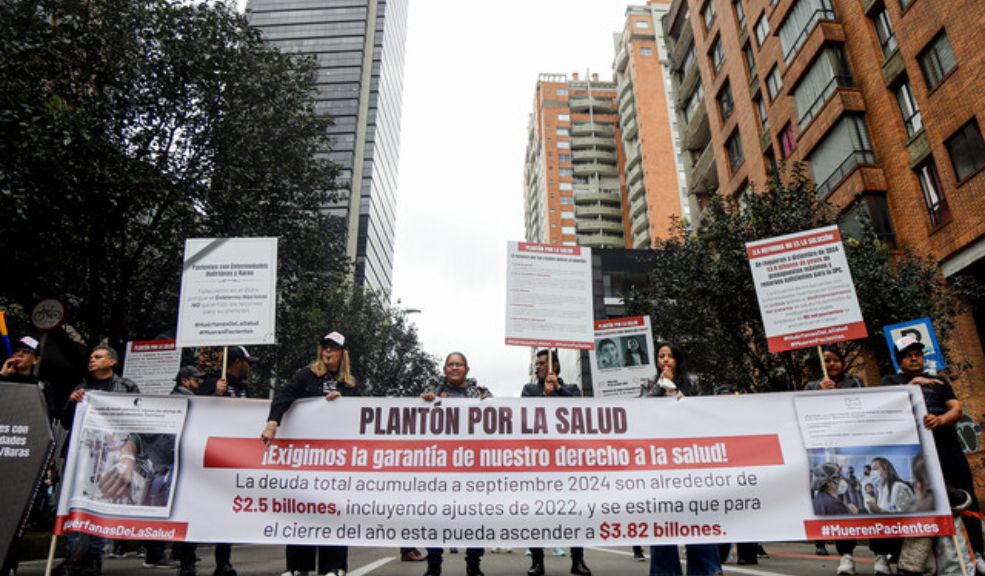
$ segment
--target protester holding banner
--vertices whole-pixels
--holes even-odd
[[[685,368],[683,352],[676,343],[666,341],[657,344],[657,364],[659,372],[646,396],[653,397],[664,396],[674,394],[679,399],[685,396],[699,396],[701,391],[694,378]],[[687,544],[686,549],[687,571],[688,576],[710,576],[721,573],[722,568],[717,544]],[[656,545],[651,547],[650,576],[680,576],[681,572],[679,553],[677,545]]]
[[[558,375],[561,370],[557,352],[543,349],[536,352],[535,369],[536,383],[525,384],[521,393],[521,397],[581,397],[581,390],[575,384],[567,385]],[[591,576],[591,572],[584,561],[584,549],[580,547],[571,547],[571,574],[578,576]],[[530,548],[532,564],[527,573],[528,576],[544,576],[545,572],[543,548]]]
[[[444,375],[420,396],[426,401],[433,401],[438,398],[477,398],[483,400],[493,395],[487,388],[478,385],[476,379],[467,377],[469,368],[465,355],[460,352],[453,352],[447,355],[443,369]],[[483,576],[480,567],[481,559],[484,553],[484,548],[468,547],[465,554],[467,571],[467,576]],[[427,548],[427,571],[425,576],[441,576],[443,548]]]
[[[64,452],[72,444],[71,433],[75,415],[76,404],[82,401],[88,390],[105,392],[139,394],[140,390],[137,384],[116,374],[114,370],[118,363],[119,357],[115,349],[107,346],[97,346],[91,351],[88,366],[88,376],[70,394],[68,401],[59,418],[62,424],[69,433],[64,444]],[[66,535],[66,558],[56,569],[55,574],[71,576],[87,571],[97,574],[101,572],[102,558],[106,539],[95,535],[78,532],[71,532]]]
[[[859,377],[846,374],[844,356],[836,346],[823,346],[822,351],[822,356],[818,361],[822,363],[827,376],[817,380],[812,380],[805,386],[805,390],[825,390],[855,388],[861,388],[865,385]],[[835,574],[841,575],[854,574],[855,568],[854,551],[857,543],[855,539],[835,540],[836,551],[841,558]],[[828,555],[824,540],[816,541],[816,554],[821,555]],[[855,488],[849,480],[845,480],[848,491],[844,494],[847,499]],[[852,503],[857,512],[862,502]]]
[[[899,373],[883,377],[881,385],[919,385],[925,401],[928,413],[923,420],[924,427],[932,432],[937,450],[945,485],[967,491],[971,496],[972,501],[968,509],[977,513],[980,509],[975,493],[973,476],[957,435],[956,426],[963,414],[963,410],[948,380],[942,375],[932,375],[924,372],[924,344],[911,336],[904,336],[895,342],[894,351],[899,367]],[[976,569],[981,574],[985,574],[981,521],[976,518],[968,518],[965,524],[973,551],[976,557]]]
[[[290,382],[279,390],[272,401],[266,426],[260,436],[267,445],[276,437],[277,430],[285,414],[294,402],[301,398],[324,397],[330,402],[342,396],[361,396],[361,391],[351,373],[349,352],[345,347],[345,336],[334,330],[323,337],[315,361],[294,374]],[[283,576],[303,576],[316,569],[316,559],[319,574],[340,574],[348,570],[348,546],[322,546],[288,545],[286,549],[286,571]]]

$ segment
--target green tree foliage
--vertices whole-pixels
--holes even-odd
[[[355,342],[367,341],[364,362],[377,353],[394,361],[360,368],[364,380],[380,382],[407,376],[397,367],[411,352],[422,357],[414,330],[399,313],[345,283],[351,266],[345,257],[343,223],[324,210],[336,197],[337,167],[329,161],[328,118],[315,113],[313,61],[272,49],[234,8],[219,1],[179,2],[169,0],[21,0],[0,2],[0,247],[5,262],[0,301],[15,317],[41,298],[56,297],[68,304],[70,324],[89,346],[104,340],[119,348],[127,339],[142,339],[174,333],[184,239],[198,237],[279,236],[278,346],[255,350],[264,358],[266,370],[257,370],[260,381],[267,382],[275,366],[278,378],[288,377],[337,317]]]
[[[817,364],[816,350],[769,354],[745,246],[746,242],[837,224],[837,214],[831,205],[818,200],[804,167],[796,164],[788,172],[773,174],[765,188],[744,196],[742,205],[733,205],[713,193],[696,230],[677,224],[670,239],[655,248],[649,288],[636,290],[627,300],[630,314],[650,314],[656,337],[677,341],[685,349],[690,369],[700,375],[706,393],[721,390],[761,391],[801,389],[812,376],[806,369]],[[939,272],[938,263],[907,250],[894,249],[879,239],[867,221],[862,221],[860,237],[846,239],[846,252],[870,338],[844,344],[849,366],[856,365],[867,351],[875,356],[884,372],[890,361],[881,326],[929,315],[940,337],[946,342],[957,315],[964,311],[965,298],[975,289],[971,286],[946,282]]]

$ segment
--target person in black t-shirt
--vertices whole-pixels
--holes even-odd
[[[962,408],[946,376],[929,374],[924,371],[923,343],[909,336],[904,336],[895,342],[894,350],[899,366],[899,372],[882,378],[881,385],[919,385],[925,401],[928,413],[923,420],[924,427],[932,432],[934,438],[945,483],[949,486],[967,491],[971,496],[972,502],[968,509],[979,512],[979,504],[975,495],[973,476],[956,431],[956,426],[963,414]],[[965,524],[971,545],[980,566],[985,566],[982,560],[983,549],[981,521],[975,518],[965,518]]]

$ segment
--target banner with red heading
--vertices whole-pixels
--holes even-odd
[[[344,544],[360,546],[566,546],[786,540],[853,538],[860,534],[940,535],[954,531],[942,488],[932,437],[918,423],[926,411],[918,387],[709,397],[618,399],[571,398],[446,399],[430,403],[419,399],[321,398],[298,400],[286,415],[275,441],[267,448],[258,437],[270,407],[268,401],[191,397],[172,458],[183,465],[170,477],[159,472],[168,466],[145,437],[132,454],[138,470],[147,461],[158,466],[157,481],[174,483],[171,489],[120,490],[128,480],[116,468],[92,467],[93,435],[74,437],[59,509],[58,532],[79,531],[108,537],[269,544]],[[108,438],[138,435],[130,418],[118,420],[128,431],[114,429],[113,419],[149,397],[90,393],[79,407],[75,431],[92,429],[93,414]],[[867,466],[905,484],[909,497],[861,472]],[[94,453],[110,462],[124,460],[102,443]],[[166,507],[154,508],[153,493],[169,495]]]
[[[508,246],[507,273],[506,331],[505,341],[507,345],[591,350],[594,345],[591,249],[586,247],[510,242]]]
[[[770,352],[779,352],[864,338],[867,334],[838,227],[831,226],[748,243],[746,247]]]

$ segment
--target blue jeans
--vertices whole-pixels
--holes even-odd
[[[687,576],[712,576],[722,571],[717,544],[695,544],[686,546],[687,560]],[[649,576],[682,576],[680,560],[677,545],[663,545],[661,546],[651,546],[651,559]]]

